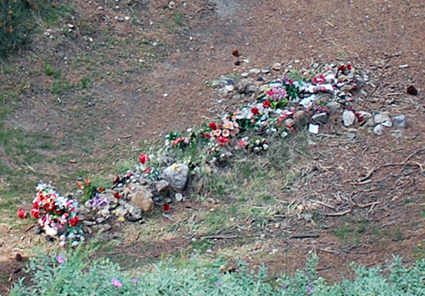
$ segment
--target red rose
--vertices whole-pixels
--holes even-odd
[[[111,183],[116,184],[120,182],[120,177],[117,175],[113,181],[113,182]]]
[[[259,114],[259,110],[256,106],[252,108],[251,111],[254,115],[255,115]]]
[[[114,196],[116,199],[120,199],[120,195],[117,191],[116,193],[115,191]]]
[[[39,219],[39,210],[37,209],[32,209],[31,212],[31,216],[32,216],[37,219],[38,217]]]
[[[150,173],[152,170],[152,168],[148,168],[144,170],[144,173]]]
[[[104,188],[103,187],[99,187],[98,190],[99,192],[103,192],[104,190]]]
[[[263,103],[263,107],[266,108],[270,108],[271,107],[271,103],[267,100],[266,99]]]
[[[350,72],[352,68],[351,64],[347,64],[346,68],[347,68]]]
[[[212,130],[216,130],[217,128],[217,124],[215,122],[211,122],[209,125],[209,126]]]
[[[79,222],[78,216],[76,216],[72,218],[69,220],[69,222],[71,226],[76,226]]]
[[[39,209],[39,202],[37,201],[33,203],[33,208],[35,209]]]
[[[344,73],[346,68],[345,65],[340,65],[342,66],[338,67],[338,70],[342,72],[343,73]]]
[[[27,218],[27,214],[21,207],[18,211],[18,217],[21,219],[25,219]]]
[[[145,164],[148,160],[148,155],[147,155],[143,153],[141,155],[140,153],[139,159],[140,163]]]

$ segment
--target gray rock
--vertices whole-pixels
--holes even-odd
[[[162,173],[163,178],[167,181],[174,190],[178,191],[182,191],[185,189],[188,179],[188,175],[189,169],[187,165],[182,163],[178,163],[180,164],[174,164],[164,169]]]
[[[326,104],[326,105],[330,112],[332,113],[336,113],[340,111],[341,111],[342,107],[341,108],[341,104],[338,104],[340,103],[333,101],[331,101]]]
[[[353,139],[355,139],[357,134],[357,130],[355,129],[349,129],[348,134],[347,132],[347,137],[352,140]]]
[[[391,130],[390,133],[390,135],[397,138],[402,137],[403,133],[403,131],[401,130]]]
[[[94,225],[92,228],[92,230],[98,233],[98,234],[104,232],[105,232],[111,229],[112,227],[111,225],[107,224],[102,224],[98,225]]]
[[[329,115],[325,112],[317,114],[316,114],[311,117],[312,121],[318,124],[326,124],[328,121]]]
[[[388,112],[384,112],[376,114],[375,114],[374,118],[374,122],[377,123],[377,124],[382,123],[386,121],[390,121],[392,119],[389,116]]]
[[[129,214],[127,218],[127,220],[131,222],[135,222],[140,221],[144,217],[142,209],[136,206],[134,206],[130,204],[128,204],[126,208]]]
[[[372,114],[368,112],[364,111],[360,111],[358,112],[360,116],[362,116],[364,121],[368,121],[371,117],[372,119]]]
[[[155,181],[153,184],[153,185],[155,189],[160,195],[164,196],[168,195],[170,187],[168,182],[164,180],[159,180],[161,181]]]
[[[387,120],[381,123],[381,124],[386,127],[392,127],[393,124],[391,120]]]
[[[403,128],[407,126],[406,116],[402,114],[394,117],[393,118],[392,120],[394,124],[396,127],[403,127]]]
[[[251,83],[249,83],[245,85],[244,89],[244,93],[250,95],[248,94],[252,94],[255,93],[258,89],[258,88],[255,84]]]
[[[260,73],[261,71],[261,70],[257,68],[253,68],[249,70],[250,75],[251,74],[255,74],[255,75]]]
[[[344,110],[342,117],[344,126],[348,127],[354,124],[355,120],[356,120],[356,116],[355,115],[352,111],[348,110]]]
[[[373,130],[373,131],[376,135],[381,136],[384,134],[384,128],[381,124],[377,124],[379,125],[376,125],[374,129]]]
[[[376,124],[374,121],[372,117],[370,118],[366,121],[366,126],[370,127],[374,127]]]

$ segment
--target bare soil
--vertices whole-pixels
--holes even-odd
[[[55,38],[41,38],[35,42],[33,51],[15,59],[12,63],[20,66],[19,70],[1,74],[4,87],[8,91],[19,81],[28,81],[19,99],[15,114],[8,119],[6,127],[46,133],[56,139],[60,149],[44,152],[47,158],[69,153],[73,161],[46,163],[33,166],[35,170],[44,169],[58,176],[65,170],[91,169],[94,173],[128,155],[131,148],[139,149],[145,141],[156,141],[168,131],[183,130],[208,118],[213,118],[234,102],[221,97],[204,83],[225,74],[239,74],[255,67],[263,68],[276,62],[301,70],[316,62],[350,63],[359,68],[368,70],[376,87],[369,87],[367,99],[357,104],[358,109],[370,111],[389,111],[391,115],[405,114],[409,120],[401,138],[393,138],[387,133],[381,137],[361,131],[355,141],[348,140],[338,118],[324,130],[330,136],[319,136],[312,139],[317,145],[311,147],[313,157],[307,157],[298,170],[303,171],[292,192],[281,196],[281,201],[297,205],[297,209],[290,218],[274,215],[261,230],[249,227],[250,222],[211,238],[196,237],[173,226],[187,222],[188,211],[200,211],[222,206],[189,201],[172,209],[176,220],[171,221],[157,213],[152,216],[158,230],[171,227],[172,231],[156,238],[154,234],[141,234],[135,225],[117,226],[112,235],[119,243],[119,255],[138,258],[139,262],[150,262],[154,258],[188,250],[196,240],[211,241],[209,251],[212,257],[222,253],[246,260],[254,265],[265,263],[274,276],[303,267],[311,252],[317,252],[320,258],[319,272],[331,282],[352,275],[348,264],[353,261],[368,266],[387,265],[393,254],[401,255],[407,264],[424,255],[420,245],[425,239],[423,208],[425,195],[423,135],[425,69],[424,52],[425,3],[419,0],[401,1],[392,0],[268,1],[213,0],[177,1],[170,10],[169,1],[133,1],[110,3],[106,1],[75,1],[76,17],[64,19],[63,24],[72,23],[77,28],[64,34],[59,30],[52,33]],[[15,260],[15,253],[30,254],[21,248],[29,234],[14,234],[22,239],[6,247],[12,229],[0,234],[2,280],[0,290],[3,295],[21,273],[22,263]],[[52,77],[42,72],[46,60],[72,84],[79,84],[84,76],[90,79],[89,87],[58,94],[51,94]],[[86,163],[87,159],[98,159],[111,155],[115,158],[107,163]],[[412,84],[420,91],[418,96],[408,96],[405,88]],[[242,54],[239,59],[231,54],[236,48]],[[132,17],[131,21],[119,21],[127,15]],[[238,60],[247,59],[249,63],[234,64]]]

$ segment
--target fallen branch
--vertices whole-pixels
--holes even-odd
[[[324,206],[331,209],[336,210],[336,208],[332,206],[318,200],[313,200],[311,201]]]
[[[351,209],[345,211],[344,212],[332,213],[319,213],[324,216],[329,216],[333,217],[337,216],[341,216],[351,213]]]
[[[296,239],[313,238],[318,238],[319,236],[319,234],[307,233],[306,234],[302,234],[294,235],[290,236],[291,239]]]
[[[235,235],[215,235],[211,236],[203,236],[199,238],[201,239],[230,239],[237,238],[237,236]]]

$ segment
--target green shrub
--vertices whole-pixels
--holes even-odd
[[[368,269],[361,267],[356,270],[357,278],[353,281],[346,280],[341,283],[333,285],[327,284],[325,280],[316,274],[318,259],[315,255],[309,260],[305,271],[299,271],[292,277],[287,276],[274,280],[268,279],[265,268],[260,268],[258,272],[251,271],[243,263],[234,273],[222,273],[219,268],[224,262],[217,260],[211,263],[204,263],[196,256],[182,265],[174,264],[172,260],[165,263],[160,263],[149,269],[145,268],[137,274],[122,271],[118,265],[107,259],[88,260],[90,256],[89,252],[85,252],[79,247],[63,256],[64,262],[60,264],[55,256],[41,256],[32,260],[29,269],[32,275],[32,285],[27,287],[23,284],[23,280],[16,284],[9,295],[13,296],[40,295],[100,295],[104,296],[115,295],[170,295],[174,296],[185,295],[231,295],[236,296],[259,295],[321,295],[325,296],[340,295],[348,296],[361,295],[381,295],[385,296],[398,295],[425,295],[425,285],[423,280],[425,276],[425,260],[418,261],[411,269],[403,267],[399,258],[395,258],[395,262],[391,268],[391,274],[387,277],[383,276],[379,268]]]

